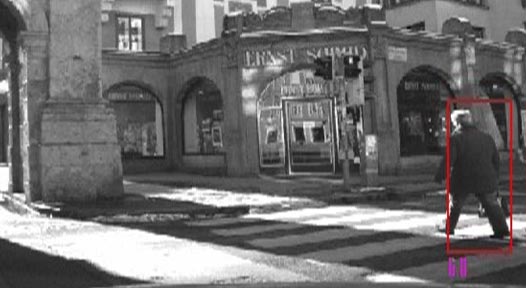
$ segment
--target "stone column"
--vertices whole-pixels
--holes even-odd
[[[17,40],[10,43],[11,51],[9,58],[9,70],[10,84],[8,96],[8,105],[9,109],[8,113],[9,125],[9,137],[8,158],[10,179],[8,188],[10,192],[20,192],[24,191],[23,180],[23,173],[21,149],[21,137],[20,130],[21,124],[20,101],[21,83],[20,74],[22,69],[22,65],[20,57],[20,42]]]
[[[121,197],[123,193],[121,158],[116,135],[116,124],[114,111],[108,108],[108,103],[102,99],[100,75],[101,71],[101,0],[49,0],[50,5],[49,16],[50,35],[49,56],[50,97],[44,104],[41,123],[40,172],[43,201],[91,201],[101,198]]]
[[[375,114],[373,124],[377,125],[372,129],[377,133],[378,155],[378,173],[381,175],[390,175],[397,174],[401,166],[400,157],[399,136],[397,131],[396,100],[396,95],[391,95],[388,93],[396,93],[396,85],[391,84],[393,81],[391,72],[393,68],[388,62],[387,55],[387,41],[382,35],[380,30],[371,36],[370,43],[370,60],[372,63],[372,70],[374,74]]]
[[[42,199],[40,180],[40,146],[41,132],[40,127],[43,103],[45,102],[49,94],[48,53],[49,36],[48,32],[22,32],[21,37],[26,55],[27,68],[26,73],[27,85],[24,86],[25,94],[21,96],[21,108],[26,115],[22,132],[26,139],[23,146],[27,153],[27,167],[24,167],[24,191],[28,202],[34,201]]]

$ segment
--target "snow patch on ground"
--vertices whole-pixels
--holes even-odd
[[[244,205],[253,206],[266,206],[279,205],[283,207],[296,207],[299,205],[305,205],[309,206],[316,205],[322,205],[320,202],[305,198],[289,197],[278,196],[255,193],[246,194],[220,190],[197,188],[189,188],[185,189],[177,188],[171,188],[169,192],[148,194],[148,197],[155,197],[173,200],[184,201],[188,201],[206,205],[210,205],[220,207],[228,207]]]
[[[115,274],[136,279],[161,283],[197,284],[219,282],[229,279],[267,281],[307,281],[312,280],[307,276],[244,259],[226,251],[216,246],[138,230],[120,227],[103,225],[95,223],[61,219],[54,219],[43,217],[29,217],[10,213],[0,206],[0,237],[28,248],[69,259],[81,259],[93,264],[103,270]]]
[[[424,284],[429,283],[431,282],[425,280],[413,277],[404,276],[385,273],[376,273],[366,277],[366,280],[371,282],[378,283],[415,283]]]

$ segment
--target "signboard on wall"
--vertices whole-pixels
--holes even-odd
[[[364,44],[355,44],[357,45],[341,46],[315,47],[289,48],[278,50],[249,50],[244,52],[243,66],[249,68],[256,67],[275,66],[279,66],[297,63],[309,63],[319,57],[337,55],[335,56],[350,55],[356,55],[361,56],[362,59],[366,59],[368,55],[367,50],[367,46]]]
[[[392,61],[407,62],[407,48],[405,47],[400,47],[388,46],[388,59]]]

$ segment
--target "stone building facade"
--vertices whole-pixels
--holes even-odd
[[[523,147],[521,111],[524,107],[522,91],[524,61],[522,43],[525,33],[520,30],[510,32],[509,43],[498,43],[474,38],[472,26],[461,19],[452,18],[444,23],[443,33],[417,32],[387,26],[382,11],[368,7],[344,10],[331,6],[315,6],[311,3],[297,3],[287,7],[277,7],[261,15],[249,13],[226,17],[222,37],[198,45],[189,50],[185,48],[183,36],[170,36],[163,39],[163,51],[157,55],[147,53],[131,55],[107,51],[103,55],[103,89],[122,83],[133,83],[155,93],[162,104],[164,127],[165,156],[161,158],[136,160],[140,165],[128,164],[129,172],[141,170],[140,166],[156,169],[172,168],[182,170],[214,171],[231,175],[252,175],[262,173],[282,173],[291,174],[309,172],[334,173],[341,169],[341,104],[334,83],[313,76],[315,58],[335,54],[357,54],[363,58],[364,72],[361,81],[365,96],[364,105],[347,108],[351,120],[349,133],[356,139],[348,139],[354,147],[351,157],[354,166],[359,166],[359,138],[370,134],[378,136],[379,174],[395,174],[436,164],[445,146],[445,107],[447,98],[478,97],[507,97],[513,99],[514,131],[506,131],[510,113],[509,108],[484,105],[475,108],[485,129],[493,133],[503,149],[508,148],[509,134],[514,133],[514,148]]]

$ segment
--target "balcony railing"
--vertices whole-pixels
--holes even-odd
[[[384,0],[385,6],[387,9],[405,5],[410,5],[410,3],[414,3],[423,1],[427,1],[425,0]],[[448,1],[461,3],[465,5],[470,5],[474,6],[487,8],[487,1],[489,0],[446,0]]]

